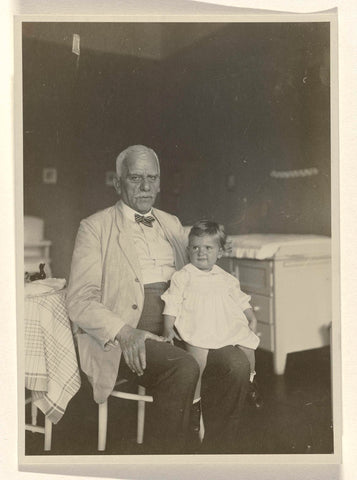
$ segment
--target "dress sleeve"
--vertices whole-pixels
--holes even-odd
[[[239,305],[243,311],[251,307],[250,301],[252,297],[248,295],[241,290],[239,280],[234,277],[232,278],[233,282],[231,284],[230,288],[230,292],[234,299]]]
[[[181,306],[183,301],[184,295],[185,285],[186,287],[188,279],[188,275],[185,270],[181,270],[174,273],[171,279],[170,287],[164,293],[161,298],[165,303],[163,314],[173,316],[177,318],[181,310]]]

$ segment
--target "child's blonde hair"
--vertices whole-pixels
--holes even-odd
[[[207,235],[213,236],[217,236],[221,249],[225,249],[226,243],[226,235],[224,231],[224,227],[218,223],[208,220],[204,219],[196,222],[192,227],[190,231],[188,236],[189,240],[193,237],[201,237]]]

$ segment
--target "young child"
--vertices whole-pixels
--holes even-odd
[[[249,401],[257,407],[261,407],[261,400],[254,381],[255,369],[255,350],[260,342],[256,333],[257,321],[249,302],[251,297],[241,291],[239,281],[233,276],[216,265],[216,261],[222,256],[224,250],[226,238],[223,228],[215,222],[202,220],[194,224],[189,234],[188,252],[190,263],[172,276],[170,287],[161,297],[165,301],[164,316],[164,329],[163,336],[171,342],[175,335],[174,327],[185,344],[185,347],[196,359],[200,367],[200,375],[195,394],[194,403],[200,400],[201,377],[206,365],[207,356],[209,349],[215,349],[230,345],[237,345],[246,355],[250,364],[250,386],[248,394]]]

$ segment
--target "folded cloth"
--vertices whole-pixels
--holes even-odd
[[[25,296],[33,296],[40,295],[53,292],[64,288],[66,284],[66,279],[52,278],[47,278],[49,279],[39,280],[25,284]]]
[[[285,246],[319,245],[330,245],[331,237],[307,234],[306,235],[300,234],[246,234],[244,235],[228,236],[227,240],[231,247],[231,252],[227,255],[239,258],[249,258],[261,260],[274,257],[277,253],[279,249]]]

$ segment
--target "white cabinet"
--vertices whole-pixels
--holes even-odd
[[[331,269],[330,246],[329,242],[323,241],[320,245],[316,239],[310,244],[306,242],[306,236],[303,236],[301,244],[296,241],[289,244],[282,243],[272,258],[262,259],[255,259],[230,257],[221,259],[221,266],[239,278],[242,290],[252,296],[251,302],[258,321],[258,330],[261,336],[260,348],[273,352],[275,373],[284,374],[287,353],[317,348],[329,344],[331,319]]]
[[[24,271],[30,273],[39,272],[39,263],[45,263],[45,271],[47,277],[51,277],[51,266],[50,249],[52,242],[48,240],[43,239],[44,229],[44,222],[41,218],[30,216],[24,216]]]

